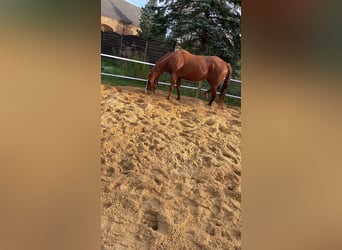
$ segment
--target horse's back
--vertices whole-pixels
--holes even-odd
[[[178,73],[179,77],[190,80],[203,80],[209,78],[214,80],[220,79],[227,74],[227,68],[226,63],[220,58],[216,56],[210,56],[194,55],[183,49],[179,50],[175,51],[168,54],[163,57],[166,62],[165,66],[165,70],[171,73],[176,72]]]
[[[201,65],[199,66],[208,68],[208,70],[225,70],[226,68],[226,62],[221,59],[220,57],[216,56],[210,56],[194,55],[186,51],[183,52],[184,58],[188,61],[193,65]]]
[[[194,55],[185,50],[181,50],[174,56],[174,60],[177,66],[176,65],[177,70],[179,73],[180,77],[181,77],[188,80],[204,80],[207,74],[208,67],[204,57],[200,56]]]

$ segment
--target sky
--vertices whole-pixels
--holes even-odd
[[[147,2],[149,0],[126,0],[126,1],[135,5],[139,7],[143,7]]]

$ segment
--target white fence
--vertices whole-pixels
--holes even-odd
[[[104,54],[101,53],[101,57],[102,56],[115,59],[127,61],[137,63],[153,66],[156,64],[140,61],[131,59],[115,56]],[[147,79],[138,78],[121,75],[107,73],[101,72],[101,75],[114,77],[126,79],[135,80],[145,82],[147,82]],[[180,86],[183,88],[192,89],[197,90],[198,88],[190,86],[182,85]],[[240,98],[242,97],[233,95],[227,94],[224,96],[228,96],[233,98],[242,99]],[[170,85],[170,83],[163,82],[159,82],[158,80],[158,84],[165,85]],[[231,79],[232,82],[236,82],[241,83],[241,80]],[[205,91],[208,89],[201,88],[200,90]]]

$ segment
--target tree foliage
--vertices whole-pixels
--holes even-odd
[[[142,8],[140,20],[140,25],[141,31],[138,32],[139,35],[145,39],[148,40],[152,38],[158,38],[164,40],[166,35],[166,32],[167,28],[165,20],[166,20],[165,15],[165,8],[157,6],[157,0],[149,0],[146,5]]]
[[[148,37],[144,34],[145,38],[162,37],[167,41],[174,45],[177,43],[183,48],[188,50],[192,53],[206,55],[216,55],[236,65],[240,61],[241,55],[241,31],[240,27],[241,9],[241,0],[230,0],[226,1],[220,0],[160,0],[158,7],[156,1],[150,0],[143,9],[143,15],[149,23],[149,27],[145,27],[143,22],[141,22],[142,34],[149,33]]]

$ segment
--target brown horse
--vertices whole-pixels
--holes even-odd
[[[211,97],[209,103],[210,106],[215,99],[217,90],[221,82],[225,79],[220,92],[219,101],[219,105],[223,107],[224,97],[232,76],[232,68],[230,64],[225,62],[217,56],[204,56],[194,55],[183,49],[181,49],[167,54],[158,60],[155,66],[154,66],[149,74],[147,84],[147,92],[155,93],[155,89],[158,83],[158,78],[162,73],[167,72],[171,74],[171,81],[170,90],[167,98],[170,99],[175,83],[177,87],[178,101],[180,98],[180,85],[181,79],[184,79],[194,81],[198,81],[207,80],[210,84],[211,88],[204,93],[207,96],[210,91],[211,93]]]

